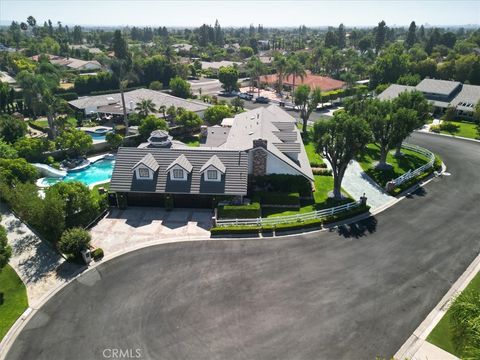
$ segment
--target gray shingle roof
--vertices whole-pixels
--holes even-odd
[[[148,153],[132,167],[132,170],[136,168],[140,165],[144,165],[150,169],[155,172],[158,169],[159,165],[151,153]]]
[[[392,84],[390,86],[377,96],[378,99],[383,100],[391,100],[399,96],[402,92],[415,90],[415,87],[411,86]]]
[[[192,171],[193,167],[184,154],[182,154],[177,158],[167,167],[166,171],[168,171],[176,165],[178,165],[189,173]]]
[[[210,106],[202,102],[201,102],[179,98],[162,92],[148,89],[138,89],[130,91],[124,93],[126,106],[128,112],[130,109],[130,102],[133,102],[134,106],[143,99],[150,99],[155,105],[157,109],[163,105],[167,107],[173,106],[185,108],[187,110],[197,112],[203,111]],[[121,93],[112,93],[114,94],[109,94],[83,97],[69,102],[69,104],[79,109],[94,108],[104,107],[108,109],[107,105],[121,104]]]
[[[459,82],[445,80],[431,79],[424,79],[414,88],[417,90],[426,93],[438,94],[444,96],[448,96],[454,92],[462,84]]]
[[[468,111],[473,111],[474,107],[480,100],[480,86],[476,85],[469,85],[465,84],[460,92],[451,103],[452,106],[459,106],[461,110]],[[471,105],[473,106],[468,106],[468,104]]]
[[[202,173],[208,168],[211,166],[215,167],[218,170],[222,173],[224,174],[226,170],[226,167],[216,155],[214,155],[201,167],[200,172]]]
[[[182,194],[229,195],[243,195],[247,194],[248,172],[248,153],[240,151],[200,148],[177,149],[153,148],[133,148],[121,147],[118,151],[110,185],[111,190],[117,192],[142,192]],[[160,166],[154,174],[153,180],[146,180],[136,179],[132,166],[143,158],[149,152]],[[183,154],[192,166],[192,170],[188,177],[187,181],[172,181],[168,175],[166,168],[182,154]],[[219,182],[206,181],[200,171],[203,165],[209,161],[215,154],[225,167],[225,173]]]
[[[228,136],[230,129],[231,128],[226,127],[216,126],[212,126],[207,128],[207,136],[205,144],[200,145],[202,146],[209,147],[217,147],[225,143],[226,140]]]
[[[236,115],[226,141],[221,147],[227,149],[235,149],[247,151],[253,149],[253,140],[258,139],[262,139],[267,140],[267,151],[282,161],[296,172],[312,180],[314,179],[313,174],[300,134],[300,132],[296,126],[296,120],[286,112],[275,105],[270,105],[245,112]],[[294,160],[285,153],[294,151],[286,151],[298,146],[296,145],[285,145],[285,151],[281,149],[283,145],[278,146],[279,143],[292,144],[297,143],[299,147],[298,160]]]

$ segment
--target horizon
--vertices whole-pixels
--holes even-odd
[[[240,1],[219,1],[213,0],[147,1],[143,0],[134,2],[122,0],[86,1],[75,0],[66,2],[55,1],[3,0],[0,4],[0,26],[7,26],[13,21],[22,22],[30,15],[35,17],[39,26],[49,19],[55,24],[59,21],[64,25],[75,25],[106,28],[119,27],[154,27],[165,26],[171,28],[192,28],[207,24],[214,24],[217,19],[223,28],[242,28],[261,25],[266,28],[294,28],[303,25],[312,28],[325,28],[343,23],[348,28],[366,28],[375,26],[383,19],[389,27],[406,27],[414,20],[418,26],[432,27],[437,26],[447,27],[478,26],[480,22],[480,2],[469,0],[451,2],[443,0],[425,1],[356,1],[352,0],[338,1],[313,1],[303,0],[294,2],[289,0],[261,1],[244,0]],[[90,12],[87,16],[81,15],[86,9]],[[321,16],[327,10],[328,18]],[[253,5],[257,11],[251,11]],[[212,12],[212,5],[217,8]],[[132,12],[137,15],[132,19]]]

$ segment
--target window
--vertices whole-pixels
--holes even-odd
[[[176,179],[182,179],[184,178],[183,171],[182,169],[173,169],[173,178]]]
[[[218,179],[218,175],[216,170],[207,170],[207,179],[210,180],[216,180]]]
[[[146,168],[139,168],[138,173],[140,178],[146,178],[150,177],[150,174],[148,169]]]

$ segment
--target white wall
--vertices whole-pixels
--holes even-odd
[[[279,174],[304,175],[290,166],[283,161],[279,159],[275,156],[268,152],[267,155],[267,174]],[[253,173],[252,165],[253,163],[253,152],[249,150],[248,155],[248,170],[249,174]]]

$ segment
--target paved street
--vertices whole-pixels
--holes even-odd
[[[433,181],[410,197],[373,218],[332,231],[285,238],[229,241],[205,241],[170,244],[147,248],[116,258],[97,267],[63,289],[37,313],[22,332],[9,353],[8,359],[101,359],[104,349],[139,349],[142,359],[337,359],[373,360],[377,355],[387,358],[394,354],[479,252],[480,156],[480,144],[427,134],[415,134],[408,142],[426,147],[442,156],[451,175]]]

